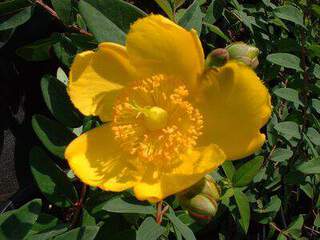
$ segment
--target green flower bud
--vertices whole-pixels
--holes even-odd
[[[227,50],[223,48],[219,48],[214,50],[207,56],[206,61],[206,66],[210,68],[211,67],[219,67],[224,65],[229,59],[229,55]]]
[[[218,209],[218,202],[220,198],[220,190],[218,186],[210,175],[207,175],[197,183],[184,191],[176,195],[179,201],[181,206],[193,217],[200,220],[210,221],[215,215]]]
[[[258,58],[259,53],[259,49],[253,46],[246,44],[242,42],[236,42],[227,46],[226,49],[228,51],[230,59],[234,59],[242,62],[254,69],[258,66],[259,63]]]

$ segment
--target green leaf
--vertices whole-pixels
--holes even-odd
[[[307,130],[307,135],[309,139],[310,139],[312,143],[318,146],[320,146],[320,135],[318,131],[316,129],[312,128],[309,127]]]
[[[303,173],[308,175],[311,174],[320,174],[320,158],[315,158],[313,159],[298,165],[296,168],[299,171]]]
[[[293,102],[302,106],[304,106],[302,102],[301,102],[299,98],[299,94],[297,90],[290,88],[279,88],[274,91],[274,94],[288,101],[289,101]]]
[[[263,163],[264,159],[262,156],[259,156],[245,163],[240,167],[238,168],[232,178],[233,186],[238,187],[242,187],[246,186],[251,182],[258,172],[261,167]]]
[[[318,227],[319,229],[320,225],[320,214],[317,214],[317,215],[314,221],[314,226]]]
[[[62,159],[64,159],[64,154],[66,146],[77,136],[62,125],[41,115],[34,115],[32,118],[32,125],[33,129],[41,141],[48,150],[53,154]]]
[[[225,5],[224,1],[218,0],[212,0],[209,6],[208,6],[206,14],[204,18],[204,21],[210,24],[214,24],[222,15],[224,6]]]
[[[14,12],[18,10],[22,9],[31,5],[32,5],[32,2],[29,0],[7,0],[5,1],[1,1],[0,4],[0,16],[5,15],[11,12]]]
[[[64,72],[62,68],[59,67],[57,70],[56,78],[65,85],[67,85],[68,81],[68,77],[65,72]]]
[[[84,226],[96,226],[96,221],[94,217],[90,215],[86,208],[83,208],[82,210],[81,225]]]
[[[281,19],[287,20],[292,22],[296,24],[304,27],[303,20],[303,14],[301,10],[291,5],[286,5],[275,8],[274,11],[273,9],[275,15]]]
[[[1,214],[0,217],[0,239],[23,239],[30,231],[37,220],[38,216],[40,213],[42,204],[40,199],[35,199],[16,210],[9,211]]]
[[[308,56],[313,57],[320,57],[320,45],[318,44],[311,44],[306,47],[308,50]]]
[[[0,32],[0,48],[1,48],[7,44],[7,43],[10,39],[15,31],[15,29],[7,29],[9,30],[1,31]]]
[[[285,161],[289,159],[293,156],[293,152],[289,149],[282,148],[278,148],[272,153],[271,158],[271,160],[276,162],[280,162]]]
[[[276,130],[280,133],[284,134],[285,135],[290,139],[293,138],[300,139],[301,137],[298,124],[294,122],[290,121],[284,121],[286,122],[281,122],[275,125],[274,128]]]
[[[123,213],[127,213],[146,214],[155,214],[156,211],[154,207],[150,205],[142,205],[141,203],[137,202],[130,202],[125,200],[119,196],[113,198],[106,202],[106,203],[103,208],[105,210],[110,212]]]
[[[73,185],[70,181],[66,175],[46,154],[42,149],[38,147],[34,147],[30,153],[30,165],[33,176],[38,186],[41,191],[50,202],[60,207],[71,207],[78,199],[78,195]]]
[[[234,166],[233,165],[232,161],[225,161],[222,165],[222,167],[227,177],[230,181],[232,180],[235,172],[236,171]]]
[[[53,4],[54,9],[59,17],[65,25],[69,25],[72,24],[72,1],[70,0],[51,0],[52,6]]]
[[[61,35],[59,41],[54,44],[53,45],[53,49],[55,54],[60,61],[65,65],[69,67],[70,67],[76,54],[77,54],[77,48],[70,38],[65,35]]]
[[[187,30],[194,29],[197,31],[198,35],[200,35],[202,27],[202,25],[203,13],[202,13],[199,5],[197,0],[195,0],[189,7],[181,17],[178,23]]]
[[[230,38],[221,31],[217,26],[210,24],[209,24],[205,22],[204,25],[207,26],[210,31],[216,34],[222,38],[227,41],[230,41]]]
[[[274,54],[269,54],[266,59],[270,62],[280,66],[299,71],[303,71],[301,67],[300,66],[300,58],[292,54],[286,53],[272,53]]]
[[[312,106],[320,115],[320,100],[318,99],[312,99]]]
[[[95,226],[87,226],[85,227],[79,227],[71,230],[54,238],[54,240],[94,240],[99,230],[99,227]]]
[[[169,1],[171,0],[154,0],[167,15],[172,21],[174,18],[174,14],[173,7]]]
[[[169,213],[166,214],[167,217],[178,231],[181,233],[184,238],[184,239],[189,240],[196,240],[196,239],[193,233],[190,228],[181,221],[175,214],[172,208],[169,208]]]
[[[311,7],[312,12],[316,17],[320,18],[320,5],[314,4],[312,4]]]
[[[131,24],[139,18],[143,17],[146,15],[143,11],[132,5],[123,1],[119,0],[81,0],[79,3],[79,9],[80,13],[84,19],[89,29],[93,34],[98,42],[103,42],[108,41],[123,44],[125,43],[126,34],[129,30]]]
[[[294,239],[299,239],[302,233],[301,232],[303,226],[304,220],[303,216],[301,214],[293,220],[289,227],[285,232],[290,234]]]
[[[166,230],[165,228],[160,225],[156,223],[153,217],[149,217],[145,219],[140,226],[137,232],[137,240],[157,240]]]
[[[13,15],[8,18],[0,19],[0,31],[1,31],[17,27],[25,23],[30,19],[32,14],[32,10],[31,7],[26,7],[28,8],[25,8],[19,12]]]
[[[58,37],[57,35],[53,35],[52,37],[44,39],[39,40],[32,43],[19,48],[16,50],[16,54],[22,58],[27,61],[43,61],[47,60],[51,57],[50,54],[50,50],[52,46],[53,45],[58,41]]]
[[[31,231],[33,232],[31,233],[36,233],[44,231],[48,229],[51,229],[58,225],[59,219],[51,215],[45,213],[41,213],[38,217],[37,221],[36,222],[33,226]]]
[[[54,228],[48,229],[39,233],[30,235],[25,239],[27,240],[52,240],[53,237],[60,235],[68,230],[68,229],[64,224],[60,224]]]
[[[50,111],[55,118],[62,123],[67,126],[72,127],[79,127],[82,123],[81,114],[76,110],[71,102],[66,90],[66,86],[54,77],[49,75],[45,75],[41,80],[41,88],[44,99],[47,106]]]
[[[242,228],[245,233],[247,233],[249,227],[250,219],[250,208],[248,199],[246,195],[238,188],[234,188],[234,195],[240,214],[240,219],[239,221]]]

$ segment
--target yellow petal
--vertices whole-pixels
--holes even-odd
[[[129,82],[135,79],[135,72],[133,67],[129,63],[127,53],[125,47],[112,43],[102,43],[96,52],[90,51],[86,51],[81,53],[76,56],[71,67],[68,86],[68,93],[74,105],[85,115],[92,115],[99,116],[104,121],[110,120],[113,103],[115,98],[120,90]]]
[[[225,159],[225,155],[218,146],[211,144],[213,145],[193,150],[188,150],[185,154],[181,155],[179,160],[175,163],[164,167],[151,165],[152,164],[145,164],[145,173],[140,182],[134,186],[134,192],[136,197],[140,200],[147,200],[151,202],[157,202],[171,195],[181,191],[191,186],[197,182],[206,174],[221,165]]]
[[[206,145],[209,143],[217,144],[226,154],[228,160],[233,160],[245,157],[253,153],[261,147],[265,140],[265,135],[260,133],[260,128],[267,122],[270,117],[272,109],[269,92],[262,82],[252,69],[241,63],[231,61],[217,70],[212,69],[206,72],[202,81],[205,86],[199,106],[204,118],[204,125],[203,134],[200,140],[200,144]]]
[[[114,191],[122,191],[132,187],[138,179],[139,174],[136,172],[135,168],[132,164],[132,162],[128,156],[123,155],[121,150],[119,148],[119,144],[114,141],[114,137],[110,125],[106,124],[83,134],[70,143],[65,152],[65,157],[74,173],[85,183],[92,186],[97,186],[105,190]]]
[[[187,85],[194,84],[198,76],[202,73],[204,66],[204,55],[200,40],[194,30],[188,31],[162,16],[158,15],[148,15],[150,16],[138,20],[132,25],[129,33],[127,36],[127,42],[126,44],[130,61],[138,69],[140,74],[147,76],[154,74],[160,73],[177,76],[186,82]]]

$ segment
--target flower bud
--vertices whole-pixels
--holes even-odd
[[[242,42],[235,42],[237,43],[233,43],[227,46],[226,49],[228,51],[230,59],[233,59],[238,60],[244,63],[254,69],[258,66],[259,63],[258,58],[259,53],[259,49],[253,46],[246,44]]]
[[[206,61],[206,66],[210,68],[211,67],[219,67],[224,65],[229,59],[229,55],[227,50],[223,48],[219,48],[214,50],[207,56]]]
[[[218,203],[220,196],[220,190],[218,186],[210,175],[207,175],[197,183],[184,191],[176,195],[179,201],[181,206],[193,217],[197,219],[202,220],[208,221],[212,219],[215,215],[217,211],[218,207]]]

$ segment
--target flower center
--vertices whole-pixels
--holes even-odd
[[[199,111],[195,108],[186,100],[189,94],[185,86],[182,82],[173,77],[159,74],[149,78],[137,81],[125,89],[118,98],[114,107],[112,127],[115,137],[124,151],[141,159],[149,161],[160,162],[177,159],[178,155],[184,152],[189,148],[195,146],[197,140],[201,133],[203,123],[202,116]]]
[[[159,107],[155,106],[153,106],[153,107],[145,109],[143,113],[144,115],[146,127],[151,131],[159,130],[163,128],[167,125],[168,115],[167,111]]]

